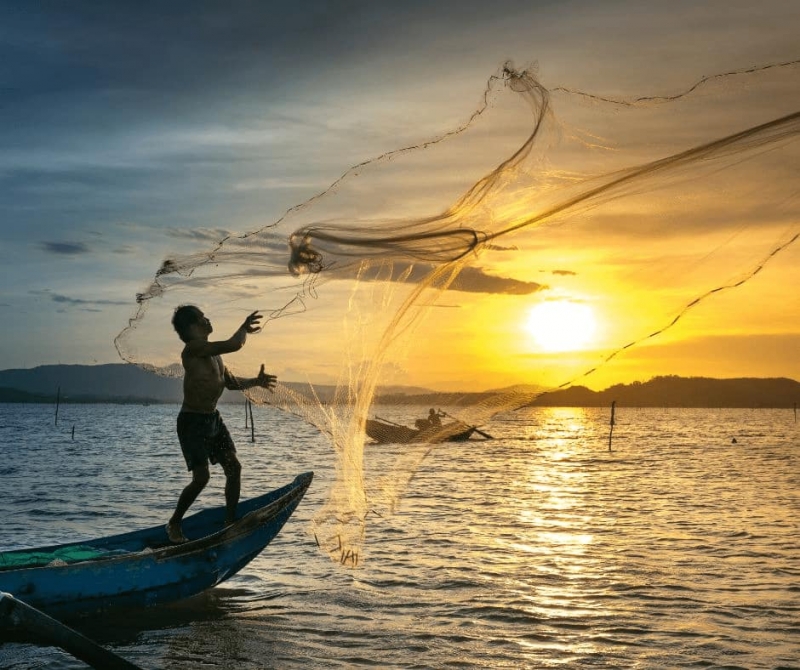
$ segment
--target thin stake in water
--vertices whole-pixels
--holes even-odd
[[[615,423],[615,409],[616,401],[612,401],[611,405],[610,428],[608,442],[608,447],[609,453],[612,449],[612,439],[613,431]]]
[[[55,412],[55,424],[57,427],[58,423],[58,416],[60,400],[60,386],[58,386],[57,389],[57,394]]]
[[[251,433],[251,442],[255,443],[254,424],[253,414],[252,407],[252,402],[248,400],[249,413]]]

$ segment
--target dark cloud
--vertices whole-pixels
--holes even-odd
[[[89,253],[88,247],[84,243],[70,242],[50,242],[44,241],[39,245],[42,250],[57,255],[79,255]]]
[[[131,304],[126,301],[104,300],[106,299],[89,300],[80,298],[76,298],[52,292],[48,290],[41,290],[39,291],[31,291],[31,295],[41,296],[47,298],[56,303],[74,307],[80,307],[90,311],[100,311],[97,307],[108,306],[125,306]]]
[[[515,252],[520,249],[515,245],[502,245],[495,243],[489,243],[484,245],[484,249],[488,251],[496,251],[503,252],[508,251]]]
[[[466,266],[448,289],[462,292],[511,295],[529,295],[547,289],[547,285],[536,282],[521,281],[517,279],[486,274],[481,268]],[[406,281],[416,283],[423,281],[434,268],[428,264],[415,264],[412,269]],[[378,279],[378,270],[374,269],[360,276],[365,279],[372,280]],[[403,269],[396,263],[392,277],[392,281],[403,274]],[[386,278],[381,274],[381,280]]]
[[[463,269],[450,289],[466,292],[517,295],[529,295],[548,288],[546,285],[535,282],[523,281],[512,278],[489,275],[479,268],[468,266]]]
[[[577,273],[573,271],[569,270],[554,270],[553,269],[552,274],[558,276],[577,276]]]

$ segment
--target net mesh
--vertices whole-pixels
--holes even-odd
[[[258,230],[226,237],[208,250],[169,256],[137,299],[136,312],[115,342],[123,359],[165,375],[180,376],[179,349],[169,318],[177,304],[195,303],[213,317],[217,334],[233,331],[254,308],[265,313],[264,330],[226,363],[233,373],[251,377],[262,360],[283,380],[273,394],[258,388],[246,392],[252,402],[270,404],[303,418],[327,435],[336,454],[337,478],[326,504],[315,517],[313,532],[322,548],[343,565],[358,565],[369,520],[390,514],[437,439],[412,442],[376,475],[365,469],[366,420],[377,416],[381,399],[409,405],[408,417],[391,416],[384,424],[402,423],[413,429],[419,402],[429,403],[429,390],[448,391],[445,425],[482,426],[498,413],[526,406],[542,394],[576,384],[602,385],[681,371],[680,342],[746,332],[746,326],[769,312],[771,328],[791,330],[797,322],[798,298],[765,287],[799,285],[797,176],[800,91],[797,86],[798,60],[705,77],[674,93],[621,99],[542,84],[535,69],[517,70],[509,62],[491,77],[475,111],[459,127],[434,138],[381,155],[350,168],[328,188]],[[768,266],[772,282],[758,283]],[[746,320],[741,313],[743,303],[753,307]]]

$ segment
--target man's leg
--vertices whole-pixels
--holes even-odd
[[[240,495],[241,477],[241,465],[236,456],[235,452],[231,450],[226,450],[219,455],[219,462],[222,467],[226,477],[225,493],[226,503],[226,515],[225,524],[228,525],[234,522],[236,517],[236,509]]]
[[[167,525],[167,530],[170,540],[174,542],[181,542],[186,541],[180,526],[183,517],[188,509],[208,483],[210,477],[208,465],[205,464],[200,466],[195,467],[192,472],[192,481],[185,487],[180,496],[174,513]]]

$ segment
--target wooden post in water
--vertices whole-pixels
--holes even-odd
[[[73,442],[74,440],[75,428],[75,424],[73,424],[71,434],[71,438]]]
[[[60,386],[58,386],[57,389],[56,407],[55,410],[55,424],[57,427],[58,421],[58,417],[60,398]]]
[[[246,396],[245,399],[245,429],[249,428],[248,415],[249,405],[250,401]]]
[[[608,447],[609,453],[612,449],[612,439],[613,431],[615,423],[615,407],[616,401],[612,401],[611,408],[610,424],[610,428],[608,442]]]
[[[254,423],[252,409],[252,402],[248,400],[249,411],[250,415],[251,440],[251,442],[255,443],[254,427]]]

